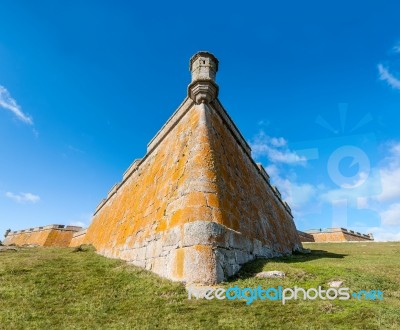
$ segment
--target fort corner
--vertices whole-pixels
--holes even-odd
[[[221,103],[218,98],[219,86],[215,83],[220,61],[210,52],[199,52],[190,59],[191,80],[186,98],[147,146],[147,153],[129,166],[118,183],[113,186],[96,208],[91,225],[86,230],[74,233],[70,246],[93,244],[99,253],[107,257],[122,259],[172,280],[190,283],[216,284],[235,274],[243,264],[256,258],[268,258],[289,254],[302,248],[289,205],[283,201],[278,189],[270,185],[269,176],[261,164],[256,164],[251,155],[251,149]]]

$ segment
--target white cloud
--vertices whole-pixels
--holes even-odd
[[[80,149],[77,148],[72,146],[73,145],[68,145],[67,148],[71,151],[75,152],[76,153],[84,154],[85,152]]]
[[[278,147],[282,147],[287,145],[287,141],[283,138],[282,137],[276,138],[274,137],[270,139],[270,142],[272,146]]]
[[[40,201],[40,197],[37,195],[30,193],[23,193],[15,194],[11,192],[6,192],[5,196],[10,199],[18,203],[36,203]]]
[[[297,154],[288,150],[284,150],[282,151],[270,148],[267,148],[266,151],[267,151],[268,157],[271,161],[276,162],[288,163],[288,164],[304,162],[306,159],[297,155]]]
[[[364,228],[360,228],[360,230],[356,229],[358,231],[363,232],[372,233],[375,241],[400,241],[400,228],[389,228],[385,227],[381,226],[383,227]]]
[[[305,166],[307,158],[299,155],[288,147],[288,141],[282,137],[269,137],[262,129],[253,139],[251,146],[254,158],[265,157],[268,159],[268,163],[265,167],[266,171],[270,175],[272,184],[277,186],[281,193],[283,199],[287,201],[291,207],[293,213],[296,217],[301,214],[306,213],[307,205],[315,198],[318,188],[310,184],[298,182],[295,172],[290,169],[294,166]]]
[[[287,142],[284,138],[280,137],[271,137],[267,135],[261,130],[256,136],[251,144],[252,151],[255,158],[266,156],[272,163],[276,163],[295,164],[304,165],[306,158],[300,156],[294,152],[290,150],[287,146]]]
[[[346,211],[349,206],[349,211],[355,207],[360,210],[368,210],[372,211],[371,215],[376,214],[380,219],[380,226],[373,228],[360,227],[357,231],[365,233],[373,232],[377,241],[400,241],[400,141],[387,143],[383,147],[384,156],[380,164],[372,167],[368,173],[363,172],[354,178],[354,185],[333,188],[329,183],[305,181],[297,176],[294,165],[305,165],[307,160],[289,149],[287,141],[283,138],[271,137],[261,131],[253,140],[252,146],[254,158],[265,156],[268,160],[266,170],[271,178],[271,182],[278,187],[282,194],[283,199],[287,201],[291,207],[297,223],[307,226],[307,219],[311,219],[329,206],[338,201],[346,201],[348,206],[342,208]],[[365,223],[353,223],[353,226],[363,226]],[[356,201],[356,204],[348,203]]]
[[[382,192],[377,198],[381,201],[388,201],[400,198],[400,168],[392,168],[394,169],[386,168],[382,168],[381,171]]]
[[[381,222],[381,227],[375,227],[374,229],[377,235],[377,240],[400,240],[400,147],[400,142],[392,142],[384,144],[385,156],[373,172],[374,179],[368,180],[374,184],[367,184],[359,189],[354,189],[350,190],[344,189],[329,190],[321,194],[321,199],[326,202],[334,200],[345,199],[353,200],[356,199],[357,203],[357,208],[362,209],[368,209],[374,211],[379,215]],[[374,191],[379,192],[375,195],[370,195]]]
[[[358,186],[356,185],[351,186],[351,190],[348,186],[344,185],[343,188],[336,188],[332,189],[326,188],[320,192],[320,200],[329,203],[336,200],[341,200],[346,199],[355,200],[359,203],[363,203],[363,205],[368,205],[368,198],[377,198],[378,195],[373,195],[375,192],[378,193],[381,191],[381,183],[379,177],[376,170],[374,169],[373,173],[369,176],[368,181],[361,172],[359,176],[361,178],[359,179],[362,184]],[[359,201],[360,197],[363,199]]]
[[[281,192],[281,193],[284,198],[290,205],[294,210],[300,209],[303,206],[312,200],[315,196],[317,192],[318,188],[310,184],[306,183],[298,183],[294,180],[290,180],[286,178],[282,178],[279,174],[279,172],[275,172],[275,174],[273,177],[274,184],[276,184]]]
[[[382,188],[382,192],[376,199],[382,202],[397,200],[400,198],[400,142],[393,142],[389,144],[389,153],[384,159],[381,166],[380,171],[381,182]]]
[[[355,178],[354,184],[348,187],[343,184],[343,188],[353,188],[351,189],[332,189],[324,191],[321,195],[321,199],[327,202],[333,200],[337,200],[349,198],[357,200],[358,205],[363,208],[372,207],[377,210],[381,210],[391,202],[400,200],[400,142],[391,142],[384,145],[386,155],[382,160],[379,166],[371,168],[369,174],[362,172]]]
[[[399,89],[400,91],[400,79],[396,78],[390,71],[381,64],[379,64],[378,67],[379,72],[379,76],[380,80],[385,81],[386,81],[388,85],[395,89]]]
[[[33,121],[32,118],[24,113],[21,108],[17,103],[15,99],[12,98],[10,94],[6,88],[0,85],[0,107],[1,107],[12,112],[19,120],[29,125],[33,125]]]
[[[275,179],[275,177],[277,177],[279,173],[279,170],[277,166],[273,164],[270,165],[266,166],[265,165],[265,169],[267,173],[268,173],[270,177]]]
[[[375,241],[394,241],[399,242],[400,240],[400,232],[395,233],[393,232],[383,232],[378,234],[377,235],[373,237],[375,237]]]
[[[384,225],[395,226],[399,226],[400,224],[400,203],[394,203],[389,206],[389,208],[379,214],[381,215],[382,224]]]
[[[76,226],[86,228],[87,226],[87,224],[83,222],[79,221],[72,221],[74,222],[70,222],[69,225],[72,226]]]
[[[393,47],[393,51],[396,53],[400,53],[400,43],[398,44]]]
[[[74,217],[74,219],[69,222],[69,225],[82,227],[86,229],[91,222],[92,218],[92,213],[88,212],[84,213],[81,213],[81,214]]]
[[[269,126],[270,122],[268,121],[260,120],[258,123],[259,126]]]
[[[273,164],[265,167],[265,169],[271,178],[271,183],[277,186],[282,196],[283,200],[287,201],[291,208],[295,219],[313,211],[316,208],[318,208],[318,192],[324,188],[307,183],[298,182],[296,175],[276,164]]]
[[[362,209],[366,209],[370,208],[369,199],[366,197],[357,197],[357,208]]]

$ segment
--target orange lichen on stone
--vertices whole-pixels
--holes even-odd
[[[181,248],[176,250],[176,253],[174,265],[174,270],[173,275],[176,279],[180,280],[183,279],[184,270],[185,250],[184,248]]]
[[[50,225],[50,226],[31,228],[27,230],[23,230],[9,233],[8,234],[4,241],[4,245],[9,245],[14,244],[18,246],[29,245],[34,245],[48,247],[69,247],[74,233],[82,229],[80,227],[56,225]]]
[[[93,222],[88,231],[85,240],[94,242],[97,249],[114,249],[124,244],[127,236],[148,230],[149,234],[155,234],[197,219],[212,219],[211,210],[207,208],[206,198],[202,192],[192,189],[193,186],[213,190],[208,184],[207,178],[199,180],[196,174],[203,171],[205,162],[209,153],[209,143],[198,143],[197,136],[206,130],[201,129],[202,125],[198,120],[200,109],[194,106],[162,142],[162,146],[155,149],[153,153],[146,158],[140,166],[94,217]]]
[[[82,244],[92,244],[100,254],[114,258],[119,258],[173,280],[211,284],[219,282],[236,273],[243,264],[258,257],[268,258],[290,253],[302,248],[289,206],[282,200],[279,191],[270,185],[268,175],[262,166],[254,162],[251,156],[251,149],[217,98],[219,89],[215,81],[219,61],[211,54],[206,52],[199,52],[189,61],[193,79],[188,88],[188,96],[177,110],[150,142],[144,158],[135,160],[123,174],[121,183],[115,184],[97,207],[91,225],[86,231],[69,234],[57,232],[21,234],[12,234],[9,239],[23,243],[36,241],[41,245],[65,244],[69,240],[72,247]]]
[[[342,228],[326,228],[328,229],[313,230],[307,231],[304,236],[304,233],[300,232],[300,236],[302,237],[302,241],[307,242],[305,241],[312,242],[336,242],[359,241],[373,241],[373,238],[371,234],[367,235],[356,232]],[[312,240],[309,239],[310,235],[312,238]]]
[[[231,260],[249,260],[257,255],[279,253],[288,253],[301,247],[292,217],[272,188],[261,176],[258,168],[247,154],[240,147],[227,126],[213,107],[205,105],[200,106],[192,104],[187,110],[185,114],[151,152],[145,156],[137,168],[119,187],[116,193],[112,195],[96,213],[86,235],[79,242],[93,244],[100,253],[113,258],[121,258],[175,280],[200,280],[195,271],[190,271],[188,260],[200,260],[204,263],[213,262],[211,282],[216,282],[235,271],[235,266],[216,267],[217,257],[212,246],[220,246],[225,249],[247,249],[248,256],[244,256],[241,250],[239,258],[234,254]],[[207,223],[214,223],[219,226],[216,231],[224,231],[224,234],[216,233],[214,239]],[[190,236],[195,235],[198,229],[200,240],[191,240]],[[194,242],[186,247],[187,240]],[[164,270],[159,266],[165,264]]]
[[[69,246],[73,236],[74,232],[72,231],[68,231],[52,230],[52,232],[51,230],[44,246],[52,246],[67,247]]]
[[[84,231],[81,231],[74,233],[69,246],[72,247],[77,247],[83,244],[84,244],[85,234],[86,236],[86,230],[82,230]]]
[[[213,143],[212,148],[214,154],[217,177],[219,205],[223,217],[222,224],[242,233],[249,238],[257,239],[280,252],[288,252],[300,244],[297,232],[291,215],[286,209],[282,201],[275,194],[272,188],[267,181],[263,180],[258,172],[258,168],[229,131],[229,128],[217,114],[215,109],[208,106],[207,119],[210,123],[210,139]]]
[[[275,190],[270,186],[267,173],[252,161],[249,147],[217,99],[218,87],[214,80],[219,61],[210,53],[200,52],[191,59],[192,82],[189,86],[188,97],[149,144],[147,154],[139,161],[135,161],[123,175],[123,181],[112,188],[107,197],[97,208],[92,222],[85,235],[74,237],[71,244],[93,244],[99,253],[109,257],[120,258],[171,279],[192,282],[216,283],[237,272],[242,264],[257,257],[271,257],[301,249],[301,244],[289,209]]]

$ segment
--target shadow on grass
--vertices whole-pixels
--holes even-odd
[[[284,263],[288,264],[304,262],[310,261],[318,259],[343,259],[348,254],[338,254],[329,252],[322,250],[313,250],[309,253],[302,253],[296,252],[291,255],[277,258],[265,259],[260,258],[250,262],[246,263],[237,274],[229,278],[227,282],[231,282],[240,279],[245,279],[254,277],[255,274],[262,272],[265,265],[272,262],[277,263]]]

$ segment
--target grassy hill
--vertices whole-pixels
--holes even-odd
[[[332,280],[343,280],[345,286],[353,291],[364,290],[381,290],[384,294],[384,301],[335,300],[291,301],[283,305],[278,301],[256,301],[248,306],[245,301],[211,300],[190,300],[183,285],[162,279],[153,274],[120,261],[107,259],[96,254],[92,251],[76,252],[72,249],[26,248],[17,251],[0,252],[0,329],[265,329],[269,328],[286,329],[400,329],[400,243],[343,243],[338,244],[304,244],[312,250],[311,254],[271,260],[258,260],[247,265],[237,277],[221,285],[226,288],[234,286],[256,288],[259,284],[264,288],[277,286],[310,288],[321,286],[328,288],[327,283]],[[265,270],[283,270],[287,276],[283,279],[263,279],[253,277],[254,273]]]

